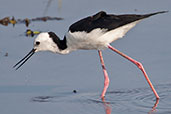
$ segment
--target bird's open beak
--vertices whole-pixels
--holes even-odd
[[[17,67],[16,70],[19,69],[35,53],[36,49],[33,49],[22,59],[17,63],[13,66],[13,68]],[[18,68],[17,65],[19,65]],[[21,64],[20,64],[21,63]],[[19,64],[20,64],[20,65]]]

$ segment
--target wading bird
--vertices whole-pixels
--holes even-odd
[[[159,96],[154,88],[145,71],[142,64],[121,52],[110,45],[110,43],[111,43],[118,39],[123,37],[126,33],[138,23],[142,20],[151,16],[162,13],[166,13],[168,11],[164,11],[153,13],[141,15],[131,14],[119,15],[107,14],[106,12],[102,11],[92,16],[87,17],[76,22],[70,26],[68,31],[65,35],[63,40],[62,40],[53,32],[45,32],[41,33],[35,38],[34,45],[33,49],[21,60],[13,67],[16,67],[16,70],[22,66],[35,52],[44,51],[50,51],[54,53],[65,54],[67,54],[71,52],[79,49],[86,50],[90,50],[94,49],[99,51],[98,52],[104,75],[104,86],[103,90],[101,94],[101,98],[104,98],[106,92],[109,85],[109,79],[108,74],[106,70],[101,50],[108,48],[125,58],[135,64],[142,72],[144,76],[155,95],[158,100]]]

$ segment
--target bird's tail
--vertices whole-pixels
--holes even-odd
[[[151,16],[163,13],[166,13],[170,11],[161,11],[157,12],[148,14],[146,14],[146,18]]]

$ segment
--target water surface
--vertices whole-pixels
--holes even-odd
[[[13,16],[17,19],[33,18],[47,16],[64,18],[64,20],[45,21],[47,22],[39,21],[31,22],[27,28],[24,23],[19,23],[14,26],[10,24],[7,26],[0,25],[0,101],[0,109],[2,114],[57,114],[111,114],[119,113],[122,114],[171,114],[171,99],[171,72],[170,68],[171,60],[171,48],[170,21],[171,17],[170,12],[166,14],[157,15],[143,21],[130,31],[126,35],[123,39],[117,41],[111,44],[116,48],[143,63],[144,66],[160,97],[160,101],[156,101],[155,97],[145,80],[142,73],[136,66],[109,50],[104,50],[103,53],[105,62],[110,78],[110,85],[107,93],[105,99],[101,100],[99,97],[103,87],[103,76],[97,51],[96,50],[88,51],[80,51],[74,52],[68,55],[59,55],[46,52],[41,52],[36,54],[22,67],[16,72],[12,67],[13,65],[32,49],[33,42],[34,38],[25,36],[25,31],[28,29],[42,31],[52,31],[62,38],[70,25],[74,22],[82,18],[96,13],[99,11],[103,10],[109,13],[121,14],[128,13],[134,13],[138,14],[149,13],[164,10],[171,10],[170,5],[170,0],[161,1],[159,0],[145,0],[141,1],[131,0],[121,0],[117,1],[111,0],[93,0],[95,1],[87,0],[82,1],[78,0],[35,0],[37,1],[29,0],[17,0],[13,1],[7,0],[1,0],[0,19],[8,16],[12,17]],[[78,91],[75,93],[72,91],[74,90]]]

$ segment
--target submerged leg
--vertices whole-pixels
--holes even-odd
[[[156,91],[149,78],[143,67],[143,65],[139,62],[126,55],[122,53],[121,52],[110,45],[108,45],[108,48],[112,50],[117,53],[123,57],[127,59],[133,63],[141,70],[145,77],[148,83],[151,88],[157,99],[159,99],[159,96]]]
[[[104,98],[106,92],[109,85],[109,79],[108,74],[106,70],[103,58],[102,53],[99,49],[98,51],[99,55],[101,64],[102,66],[103,71],[104,75],[104,86],[103,90],[101,94],[101,98]]]

